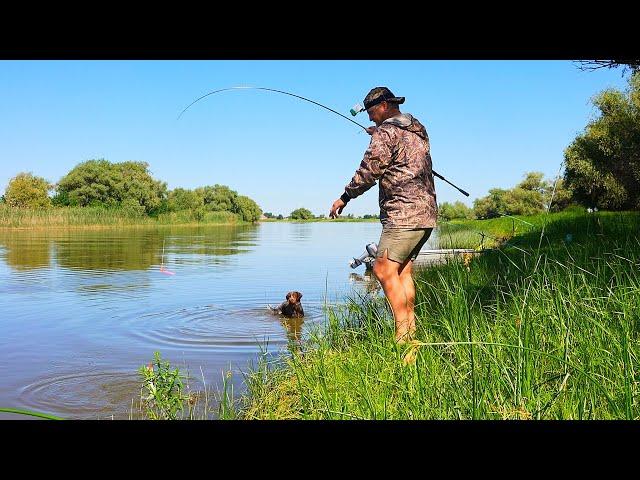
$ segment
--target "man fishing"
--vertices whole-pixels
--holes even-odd
[[[402,344],[414,337],[416,328],[415,315],[415,287],[412,275],[412,264],[436,225],[437,207],[429,140],[425,127],[412,115],[400,112],[399,105],[405,102],[405,97],[397,97],[386,87],[374,87],[364,99],[364,108],[374,125],[365,129],[372,137],[362,161],[344,192],[333,204],[329,213],[330,218],[337,218],[349,201],[361,195],[379,181],[380,220],[383,226],[373,270],[375,276],[380,283],[392,310],[395,323],[395,341]]]

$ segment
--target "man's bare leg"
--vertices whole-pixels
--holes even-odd
[[[376,258],[373,270],[382,287],[393,312],[395,323],[395,338],[398,343],[404,343],[408,338],[410,334],[410,322],[407,295],[399,272],[401,264],[387,258],[388,251],[386,249],[382,257]]]
[[[399,270],[399,276],[405,292],[407,304],[408,332],[410,338],[414,337],[416,329],[415,314],[415,299],[416,295],[415,284],[412,275],[412,271],[413,261],[409,259],[404,263],[402,264]]]

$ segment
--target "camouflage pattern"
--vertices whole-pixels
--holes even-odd
[[[386,87],[376,87],[372,89],[363,100],[364,108],[368,110],[372,106],[376,105],[382,101],[386,101],[395,103],[400,104],[404,103],[406,97],[397,97]]]
[[[384,121],[375,131],[361,163],[350,183],[345,188],[345,193],[351,198],[355,198],[371,188],[379,179],[379,194],[380,220],[383,226],[389,228],[428,228],[436,226],[437,208],[429,141],[425,127],[410,114],[401,114]]]

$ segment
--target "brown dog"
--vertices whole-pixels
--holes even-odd
[[[302,297],[302,293],[295,291],[289,291],[286,296],[286,301],[277,307],[268,307],[275,313],[281,314],[287,317],[299,318],[304,316],[304,312],[300,300]]]

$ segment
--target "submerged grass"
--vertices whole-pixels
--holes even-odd
[[[481,231],[500,240],[499,247],[473,260],[468,267],[456,260],[416,272],[418,339],[402,347],[394,344],[393,319],[383,297],[369,295],[350,299],[345,306],[330,308],[324,330],[316,330],[304,346],[276,365],[263,361],[247,378],[248,395],[242,398],[232,418],[335,419],[640,419],[639,393],[640,311],[640,213],[588,213],[574,212],[518,218],[527,224],[508,218],[477,222],[461,222],[456,228],[457,233]]]

